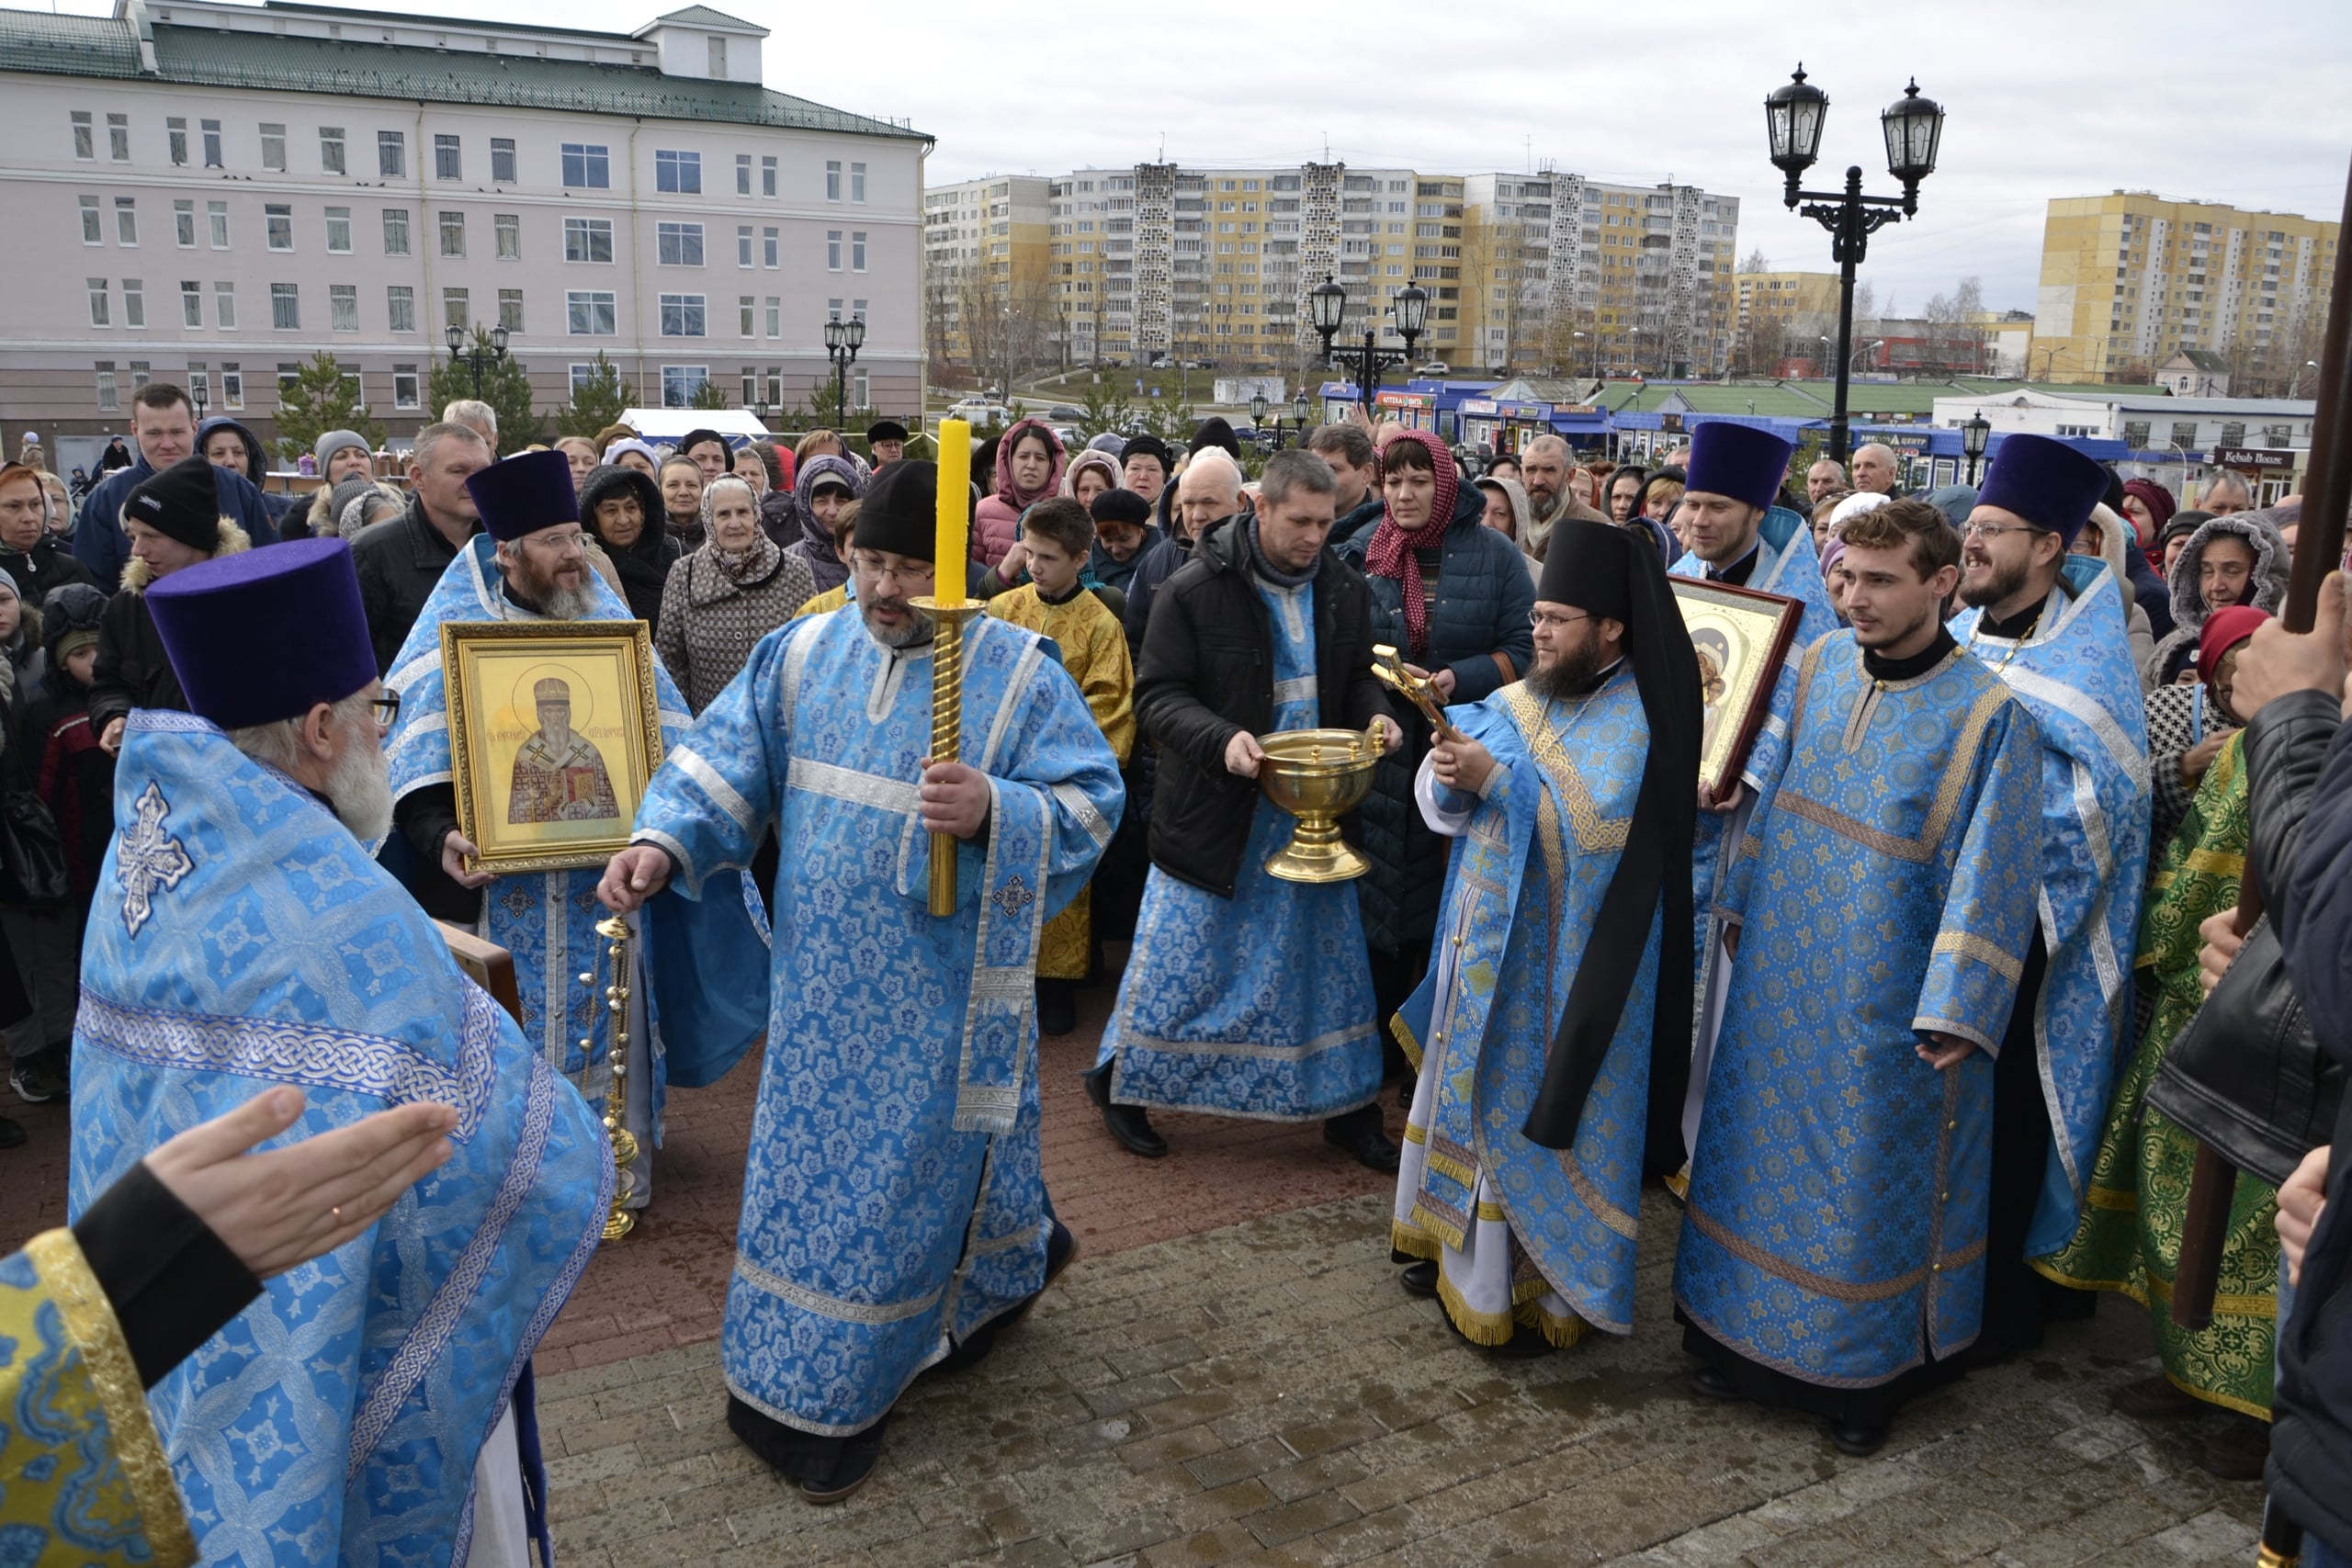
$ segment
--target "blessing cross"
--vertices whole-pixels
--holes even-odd
[[[151,781],[137,803],[137,822],[121,834],[118,855],[118,877],[125,889],[123,914],[129,935],[134,938],[152,915],[152,897],[156,888],[173,889],[195,868],[181,841],[164,833],[162,823],[171,809],[155,783]]]

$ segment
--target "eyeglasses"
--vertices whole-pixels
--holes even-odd
[[[1962,541],[1977,537],[1991,539],[2006,534],[2016,533],[2032,534],[2042,531],[2029,525],[2002,525],[1982,524],[1972,521],[1962,525],[1960,531]]]
[[[858,551],[852,556],[853,564],[859,570],[871,576],[878,582],[886,578],[905,585],[933,581],[936,576],[935,567],[931,563],[910,561],[895,566],[886,566],[870,555]]]
[[[1531,626],[1539,629],[1548,627],[1555,629],[1563,628],[1578,621],[1594,618],[1588,613],[1580,613],[1566,615],[1537,611],[1530,611],[1529,621]]]
[[[397,691],[388,691],[369,702],[378,726],[388,729],[396,722],[401,707],[401,698]]]
[[[529,548],[557,555],[585,549],[585,536],[582,530],[575,528],[559,533],[548,530],[542,530],[523,536],[523,541]]]

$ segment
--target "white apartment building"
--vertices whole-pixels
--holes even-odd
[[[996,175],[927,188],[922,196],[925,300],[931,344],[953,358],[970,361],[977,355],[997,369],[1016,346],[1005,322],[1016,310],[1025,324],[1045,310],[1048,294],[1046,262],[1049,180],[1039,176]],[[968,319],[984,301],[991,307],[992,322]]]
[[[684,403],[707,381],[742,403],[799,401],[831,374],[820,336],[828,317],[860,313],[869,323],[851,395],[865,405],[911,414],[922,389],[920,192],[930,140],[902,124],[844,113],[762,85],[762,28],[697,5],[625,34],[389,14],[283,1],[119,0],[111,17],[0,9],[0,77],[13,138],[0,192],[13,216],[11,286],[0,306],[0,424],[66,436],[122,429],[132,390],[151,378],[183,382],[268,434],[280,378],[322,347],[359,375],[361,394],[396,435],[424,423],[424,386],[449,324],[502,323],[548,411],[568,402],[571,381],[603,350],[647,403]]]

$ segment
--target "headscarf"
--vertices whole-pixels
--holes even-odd
[[[800,466],[793,492],[803,521],[801,537],[789,549],[809,566],[815,585],[820,592],[842,585],[848,580],[848,568],[838,553],[829,531],[819,525],[812,505],[814,487],[822,479],[847,488],[853,499],[862,501],[865,491],[865,478],[856,466],[838,455],[825,454],[813,457]]]
[[[2165,487],[2147,478],[2137,478],[2125,481],[2122,487],[2124,495],[2138,498],[2149,512],[2150,524],[2147,531],[2140,532],[2134,523],[2139,547],[2144,551],[2154,546],[2177,508],[2177,501]]]
[[[1104,476],[1109,488],[1114,490],[1121,488],[1123,469],[1114,455],[1090,446],[1079,452],[1069,463],[1060,481],[1058,492],[1063,497],[1075,498],[1077,477],[1083,468],[1098,468]]]
[[[1060,439],[1045,422],[1033,418],[1024,418],[1014,423],[999,440],[994,468],[995,494],[1018,511],[1023,511],[1039,501],[1057,495],[1068,462]],[[1012,457],[1021,441],[1033,432],[1042,437],[1046,444],[1052,459],[1050,471],[1043,487],[1034,491],[1022,491],[1015,483]]]
[[[1427,658],[1429,624],[1425,587],[1417,552],[1437,546],[1452,525],[1459,482],[1452,456],[1446,446],[1432,433],[1407,428],[1390,442],[1413,441],[1428,452],[1435,478],[1435,489],[1428,516],[1419,527],[1408,531],[1397,525],[1385,500],[1382,515],[1364,555],[1366,575],[1385,577],[1399,582],[1410,654],[1416,661]]]
[[[1513,518],[1514,529],[1511,538],[1523,551],[1526,547],[1526,537],[1532,520],[1532,504],[1523,485],[1518,479],[1504,476],[1489,476],[1473,481],[1476,489],[1498,491],[1505,496]]]
[[[2232,605],[2209,615],[2200,635],[2197,665],[2200,681],[2210,685],[2223,654],[2253,636],[2256,629],[2271,617],[2270,612],[2249,605]]]

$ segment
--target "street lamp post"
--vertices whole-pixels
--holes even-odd
[[[196,421],[200,424],[204,420],[209,400],[209,389],[205,381],[191,376],[190,392]]]
[[[1395,295],[1389,310],[1396,318],[1397,330],[1406,344],[1403,352],[1380,350],[1376,327],[1368,322],[1359,349],[1334,354],[1332,343],[1342,323],[1347,291],[1327,275],[1325,282],[1309,292],[1311,322],[1320,340],[1325,366],[1344,368],[1353,376],[1359,389],[1359,402],[1369,417],[1374,408],[1379,376],[1388,367],[1409,363],[1426,322],[1429,295],[1414,279]]]
[[[1973,487],[1977,482],[1978,466],[1987,448],[1991,425],[1980,412],[1961,423],[1962,451],[1968,461],[1968,484]]]
[[[488,348],[476,340],[469,345],[467,329],[452,321],[447,328],[445,338],[454,362],[464,363],[469,370],[475,400],[481,398],[484,371],[503,362],[508,357],[508,333],[503,323],[490,329]]]
[[[1785,174],[1784,205],[1817,220],[1833,236],[1833,257],[1840,266],[1841,295],[1838,335],[1838,370],[1828,456],[1842,463],[1849,453],[1848,396],[1856,267],[1866,254],[1868,235],[1888,223],[1916,216],[1917,185],[1934,171],[1944,116],[1941,107],[1919,96],[1915,81],[1881,116],[1889,174],[1905,186],[1901,198],[1863,195],[1860,165],[1849,166],[1841,192],[1826,193],[1801,190],[1801,176],[1817,160],[1828,104],[1826,93],[1808,83],[1801,65],[1787,83],[1773,91],[1765,101],[1770,161]]]
[[[1257,438],[1262,443],[1265,434],[1266,420],[1270,403],[1262,390],[1254,393],[1249,400],[1249,406],[1251,412],[1253,427]]]
[[[823,336],[829,357],[834,366],[836,384],[836,419],[846,425],[846,370],[856,359],[865,335],[865,323],[863,318],[854,317],[846,321],[834,317],[824,322]]]
[[[1296,389],[1292,403],[1298,442],[1303,447],[1306,440],[1309,428],[1308,421],[1311,404],[1307,390],[1302,386]]]

